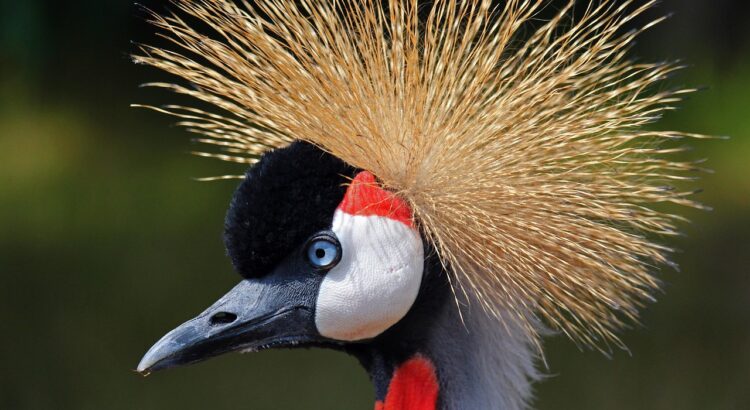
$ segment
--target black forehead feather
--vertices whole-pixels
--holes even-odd
[[[245,178],[235,192],[225,220],[225,243],[227,251],[237,272],[246,278],[263,276],[313,234],[321,230],[330,228],[335,209],[343,198],[346,188],[345,184],[354,174],[354,169],[335,157],[308,143],[296,142],[286,147],[266,153],[261,160],[247,171]]]

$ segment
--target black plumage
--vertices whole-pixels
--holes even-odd
[[[296,142],[288,146],[265,154],[260,161],[248,170],[244,179],[235,192],[225,219],[225,245],[236,271],[245,278],[261,277],[266,274],[314,233],[329,228],[336,208],[343,198],[347,183],[354,175],[356,170],[337,158],[306,142]]]

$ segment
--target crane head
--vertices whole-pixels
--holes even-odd
[[[323,346],[345,349],[347,345],[371,342],[404,318],[414,305],[421,288],[425,263],[425,242],[416,227],[408,204],[397,196],[379,186],[372,174],[354,168],[308,143],[296,142],[287,147],[270,152],[249,170],[234,194],[225,222],[225,244],[235,269],[243,278],[241,282],[201,314],[169,332],[146,353],[136,370],[143,373],[196,362],[227,352],[259,350],[274,347]]]

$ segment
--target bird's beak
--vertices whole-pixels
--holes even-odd
[[[241,350],[259,350],[264,348],[289,346],[314,342],[320,337],[314,324],[313,303],[303,295],[309,292],[296,292],[283,284],[259,280],[244,280],[212,306],[195,318],[185,323],[168,333],[147,352],[137,367],[137,371],[144,374],[163,369],[198,362],[224,353]]]

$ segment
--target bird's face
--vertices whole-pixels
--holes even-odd
[[[400,321],[414,305],[422,283],[424,264],[424,246],[407,204],[394,195],[378,187],[372,174],[355,170],[333,157],[308,144],[296,143],[287,148],[269,153],[250,170],[235,194],[226,221],[225,239],[228,253],[236,269],[244,278],[239,284],[205,311],[167,334],[149,350],[138,366],[139,371],[148,372],[203,360],[226,352],[256,350],[267,348],[317,345],[341,347],[351,343],[367,343]]]

